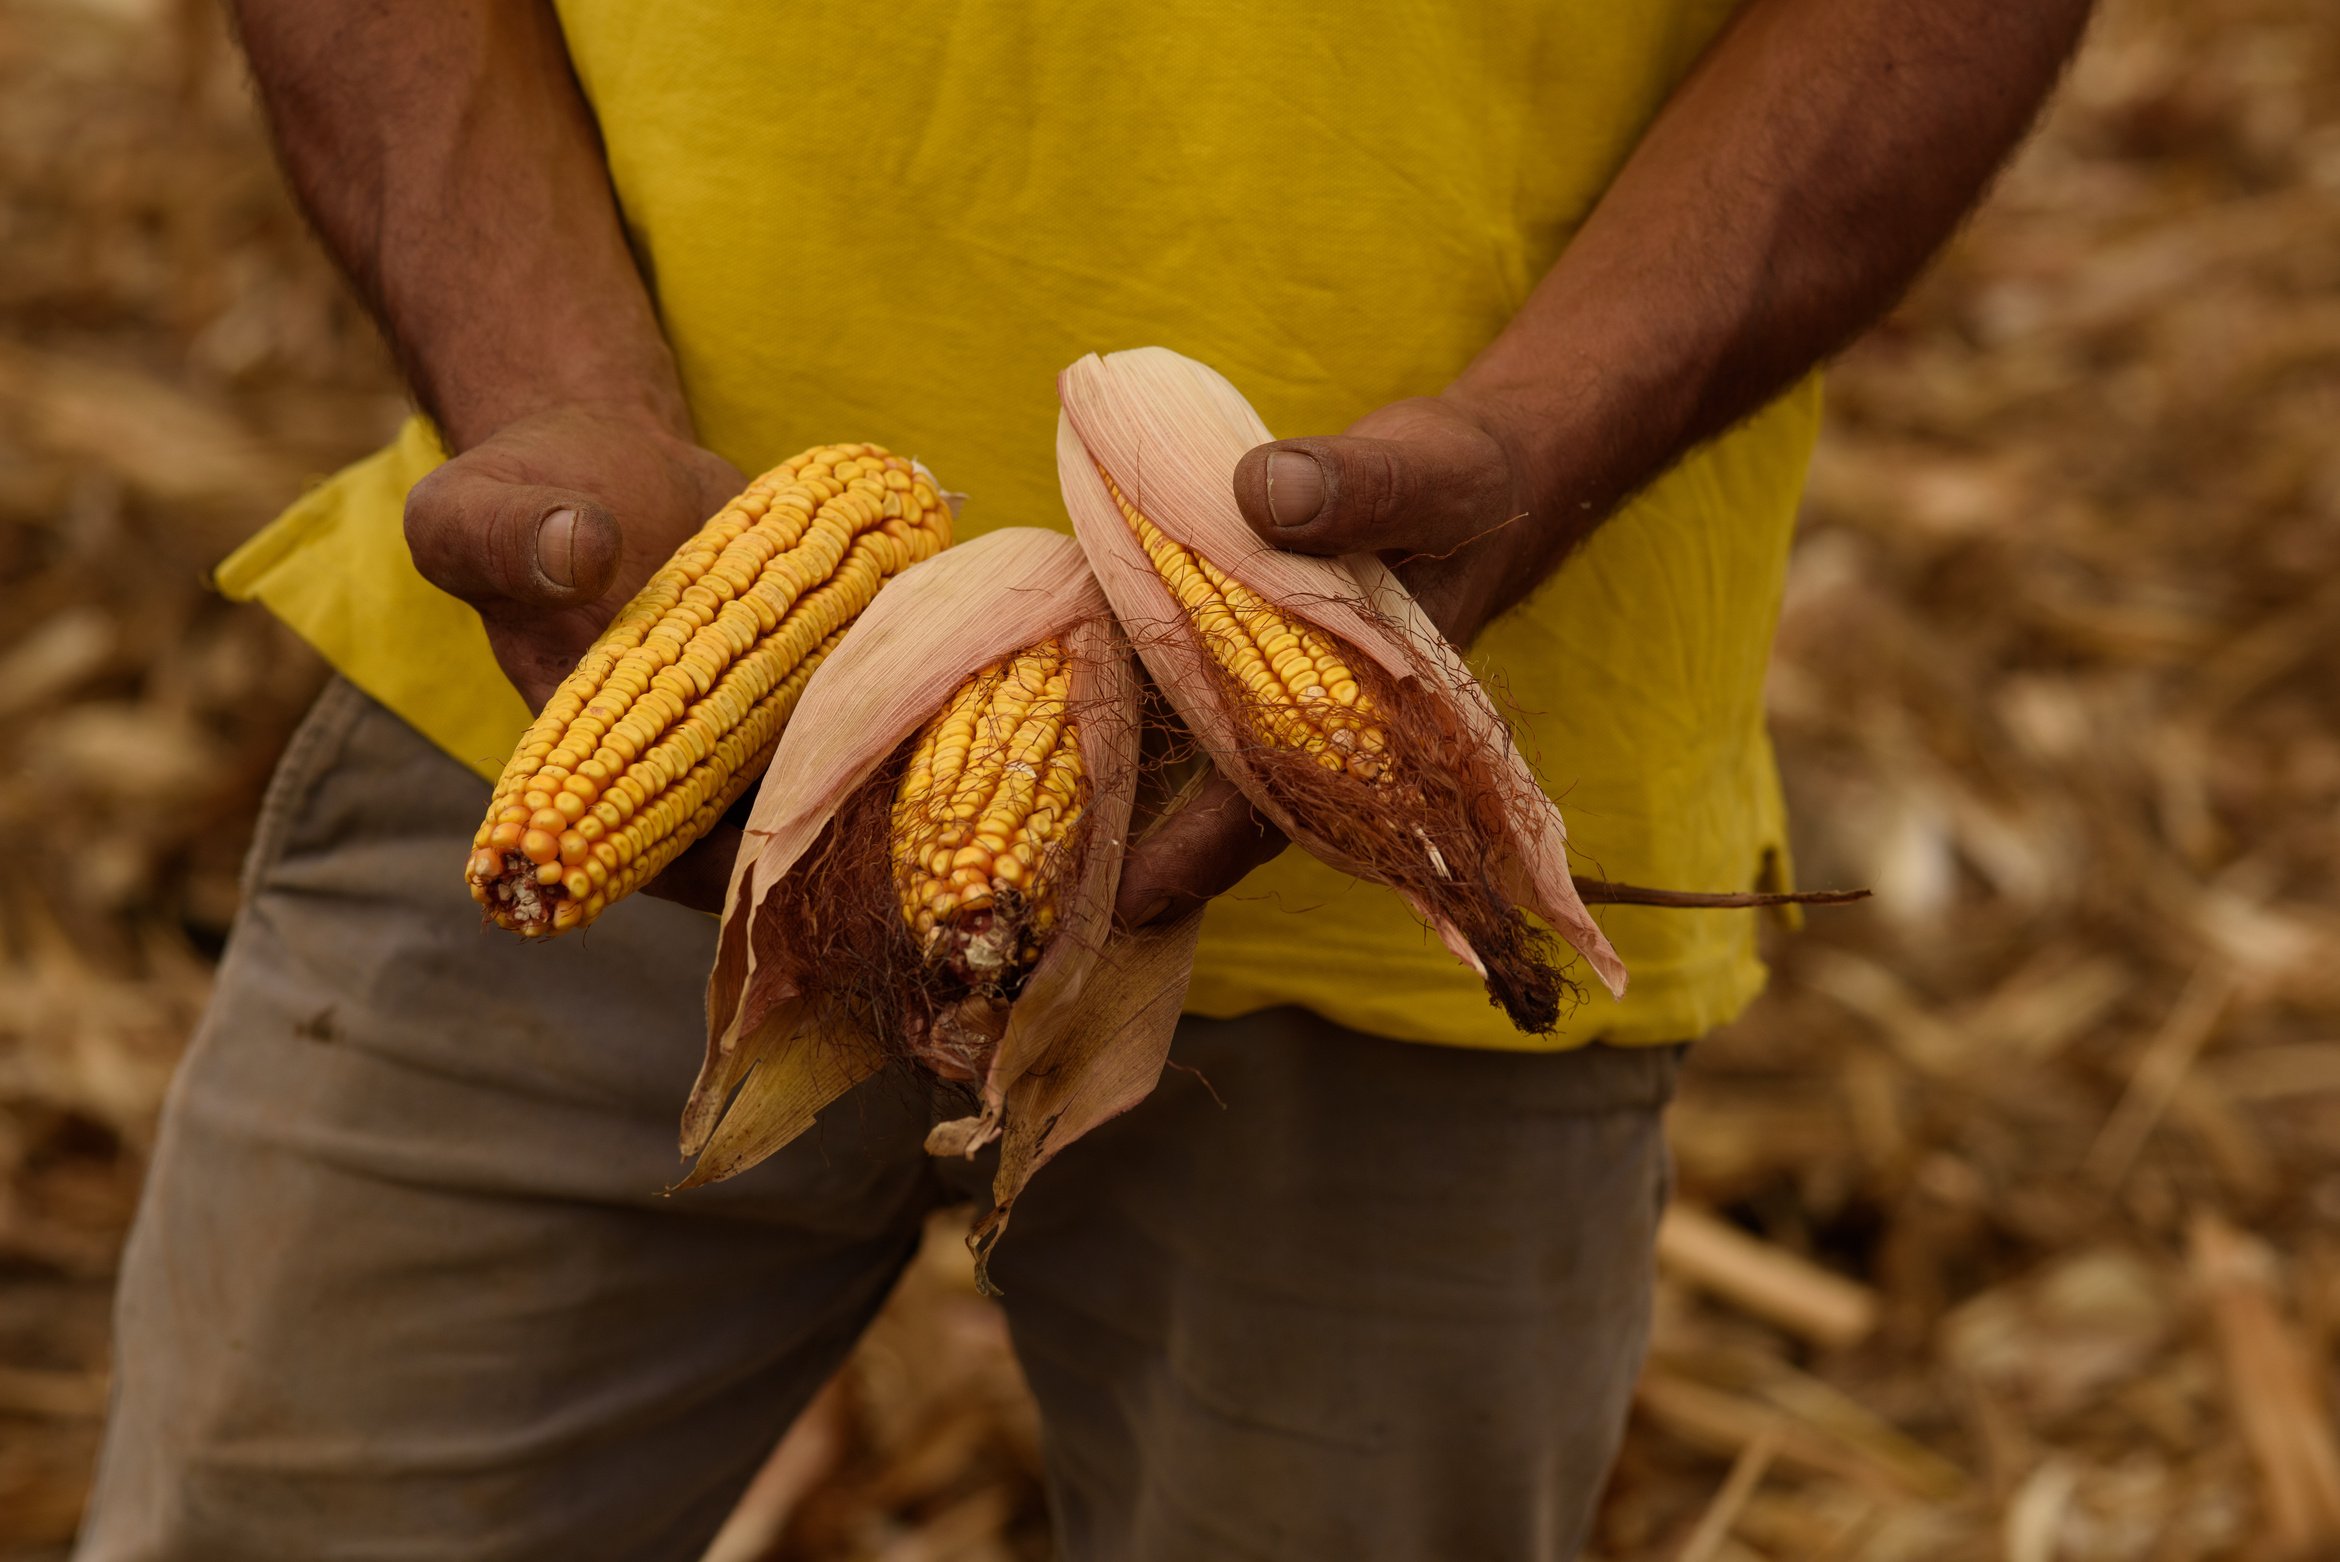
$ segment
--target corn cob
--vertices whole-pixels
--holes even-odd
[[[1059,877],[1084,803],[1085,779],[1077,722],[1066,710],[1071,671],[1063,642],[1052,637],[973,675],[917,734],[894,800],[891,819],[892,865],[901,911],[928,964],[969,986],[1010,994],[1036,961],[1056,920]]]
[[[1100,468],[1105,486],[1156,571],[1178,602],[1213,660],[1244,692],[1241,711],[1261,741],[1306,752],[1326,769],[1377,782],[1387,774],[1387,738],[1371,698],[1337,648],[1325,635],[1274,607],[1201,556],[1165,535],[1129,501],[1117,484]]]
[[[530,726],[497,783],[465,871],[473,896],[496,924],[533,937],[580,927],[656,874],[714,824],[760,772],[807,680],[886,579],[948,545],[951,513],[926,473],[872,444],[818,446],[765,473],[706,523],[620,612]]]
[[[1235,504],[1230,485],[1245,456],[1275,437],[1226,377],[1164,348],[1144,348],[1081,359],[1060,374],[1059,477],[1077,536],[1118,616],[1140,632],[1136,647],[1216,767],[1270,823],[1337,870],[1396,889],[1524,1032],[1550,1031],[1570,990],[1552,934],[1573,945],[1612,993],[1623,994],[1627,974],[1571,879],[1564,823],[1491,699],[1401,580],[1376,558],[1325,559],[1264,547]]]

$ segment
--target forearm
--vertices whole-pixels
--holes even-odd
[[[600,143],[548,0],[376,0],[360,7],[293,0],[230,0],[286,173],[322,241],[371,307],[452,456],[406,495],[404,534],[423,578],[476,607],[498,661],[530,704],[541,704],[622,602],[744,481],[728,463],[696,445],[673,359],[622,231]]]
[[[1504,442],[1519,473],[1525,517],[1473,548],[1474,568],[1424,569],[1435,590],[1476,599],[1454,608],[1474,626],[1532,590],[1618,504],[1693,448],[1759,408],[1882,315],[1954,228],[2031,122],[2081,32],[2087,1],[1918,0],[1889,7],[1858,0],[1752,0],[1674,94],[1595,211],[1507,329],[1445,393]]]
[[[233,0],[234,15],[288,176],[322,240],[374,311],[420,403],[457,451],[519,419],[560,404],[602,406],[687,438],[690,425],[671,358],[620,226],[597,133],[577,85],[550,5],[528,0],[466,6],[457,0],[404,0],[362,7],[315,5],[306,0]]]

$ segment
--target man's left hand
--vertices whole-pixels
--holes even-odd
[[[1488,418],[1447,397],[1398,401],[1364,416],[1340,436],[1280,440],[1253,448],[1238,465],[1233,483],[1237,503],[1256,534],[1272,546],[1309,554],[1330,555],[1373,552],[1401,558],[1448,556],[1529,510],[1527,475],[1518,453]]]

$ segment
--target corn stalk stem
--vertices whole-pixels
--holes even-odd
[[[1728,892],[1714,893],[1668,890],[1576,876],[1573,883],[1585,903],[1629,904],[1683,908],[1752,908],[1785,905],[1838,905],[1869,898],[1873,892],[1867,888],[1781,892]]]

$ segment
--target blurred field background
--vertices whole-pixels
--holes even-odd
[[[2264,1559],[2340,1555],[2340,1455],[2332,1411],[2340,1300],[2340,89],[2340,11],[2324,0],[2110,0],[2050,121],[1948,259],[1837,372],[1770,695],[1806,882],[1875,884],[1878,898],[1780,940],[1775,988],[1749,1019],[1700,1048],[1673,1123],[1683,1202],[1667,1229],[1656,1348],[1596,1542],[1603,1562]],[[217,19],[192,0],[0,0],[0,719],[11,732],[0,809],[0,1560],[58,1558],[74,1529],[104,1406],[109,1284],[163,1089],[235,907],[237,861],[274,755],[323,674],[270,620],[207,595],[204,570],[310,480],[382,440],[402,410],[383,355],[282,197]],[[1002,1339],[943,1230],[847,1377],[804,1420],[717,1551],[725,1558],[931,1561],[1045,1556],[1034,1426]]]

